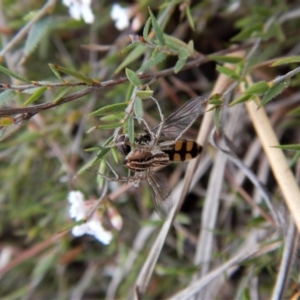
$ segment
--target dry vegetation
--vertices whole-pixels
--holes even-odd
[[[14,1],[4,0],[0,3],[1,63],[0,70],[0,176],[1,180],[0,199],[0,299],[9,299],[197,299],[299,299],[299,257],[298,232],[300,228],[300,145],[299,35],[300,11],[298,1],[219,1],[161,1],[160,7],[147,0],[127,1],[121,4],[132,9],[131,21],[139,20],[141,26],[134,33],[131,27],[118,31],[110,16],[111,2],[94,0],[92,6],[96,21],[91,24],[71,19],[62,3],[54,1]],[[143,128],[133,117],[142,114],[152,128],[160,122],[156,103],[149,99],[142,100],[143,112],[134,101],[142,88],[148,87],[158,101],[165,117],[192,98],[201,95],[210,100],[205,112],[185,134],[205,147],[200,157],[189,162],[169,165],[160,171],[166,175],[173,190],[173,209],[166,220],[159,220],[154,213],[148,186],[132,187],[123,183],[104,181],[99,172],[112,176],[105,161],[113,165],[119,175],[126,176],[127,170],[122,164],[124,157],[112,147],[102,148],[110,137],[126,131],[142,132]],[[103,245],[92,236],[73,237],[70,231],[75,224],[68,216],[68,191],[79,190],[89,199],[100,199],[99,212],[104,216],[103,225],[114,234],[110,245]],[[117,231],[110,223],[109,208],[124,221],[122,229]],[[104,116],[93,112],[109,105],[124,103],[118,109]]]

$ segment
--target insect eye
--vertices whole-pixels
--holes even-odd
[[[127,136],[123,134],[118,137],[117,142],[116,148],[117,148],[119,152],[125,155],[127,155],[129,152],[130,154],[131,148],[129,144],[125,144],[129,142],[128,136]]]

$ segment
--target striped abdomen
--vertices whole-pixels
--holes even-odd
[[[194,158],[198,156],[202,151],[202,146],[193,141],[185,140],[178,140],[177,142],[168,149],[163,149],[164,152],[169,155],[169,160],[177,162],[189,160]]]
[[[167,165],[169,161],[169,155],[162,151],[152,151],[150,147],[145,147],[143,148],[137,148],[130,152],[126,157],[124,161],[124,165],[128,167],[130,169],[136,172],[141,172],[146,171],[152,167],[156,167],[163,166]]]

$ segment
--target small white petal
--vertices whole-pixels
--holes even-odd
[[[114,4],[112,7],[111,14],[110,12],[111,17],[115,22],[115,27],[116,25],[117,29],[122,30],[128,27],[129,25],[129,9],[125,8],[123,8],[118,4]]]
[[[70,204],[69,211],[69,216],[77,221],[83,220],[86,216],[86,211],[84,199],[83,194],[79,191],[71,191],[68,196],[68,200]]]
[[[78,225],[72,228],[72,234],[77,237],[80,236],[81,236],[87,233],[88,227],[87,229],[87,224],[80,224],[82,225]]]
[[[95,18],[91,9],[89,5],[82,5],[81,9],[81,13],[84,21],[86,22],[84,23],[89,23],[89,24],[93,23]]]
[[[93,233],[89,233],[95,236],[98,240],[104,244],[109,244],[112,238],[112,236],[111,232],[105,230],[102,225],[98,220],[90,220],[88,223],[88,225],[90,229]]]
[[[74,0],[63,0],[62,3],[66,6],[70,6],[73,1]]]
[[[81,16],[81,7],[79,3],[75,2],[73,2],[69,8],[69,12],[72,18],[77,19],[75,20],[80,20]]]
[[[84,199],[84,195],[79,191],[71,191],[70,193],[69,191],[68,197],[68,201],[72,204],[74,202],[82,201],[83,203]]]

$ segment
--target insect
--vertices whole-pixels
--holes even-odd
[[[200,115],[204,113],[207,101],[204,97],[197,97],[188,101],[164,120],[157,101],[153,98],[159,109],[161,116],[161,120],[160,124],[152,129],[150,129],[147,123],[143,120],[146,127],[145,133],[135,136],[134,144],[130,144],[128,135],[123,134],[118,137],[116,145],[118,150],[125,155],[124,165],[130,170],[136,173],[132,176],[121,178],[114,172],[116,176],[115,180],[122,181],[131,182],[137,187],[142,180],[147,180],[150,187],[151,194],[155,209],[162,219],[172,207],[171,189],[164,174],[154,172],[153,168],[164,166],[171,162],[179,162],[189,160],[199,155],[202,150],[202,146],[193,141],[182,139],[182,136]]]

